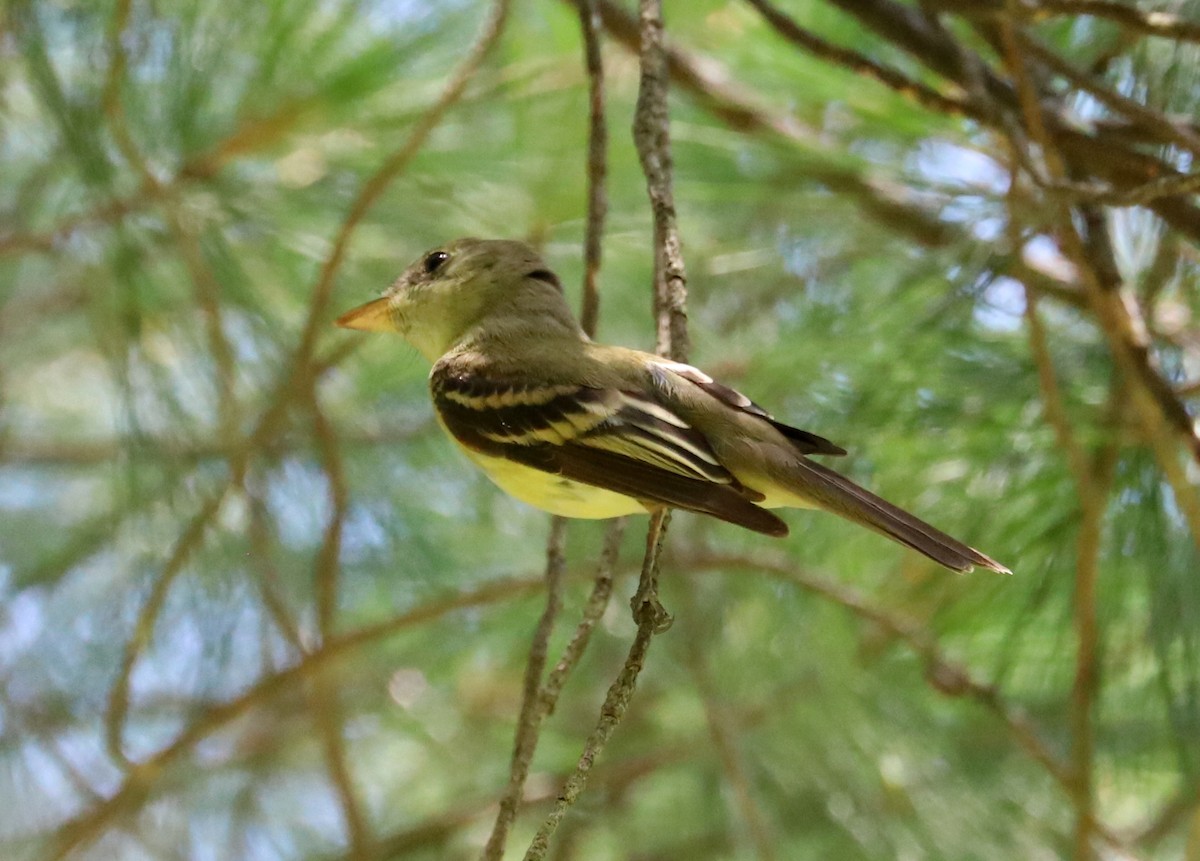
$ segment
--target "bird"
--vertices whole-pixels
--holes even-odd
[[[437,421],[457,446],[505,492],[538,508],[568,518],[604,519],[669,507],[699,512],[769,536],[786,537],[789,527],[773,510],[787,507],[824,509],[908,547],[949,569],[963,573],[977,567],[1008,574],[1010,569],[811,458],[846,455],[846,450],[821,436],[784,424],[746,396],[695,367],[648,352],[596,343],[583,331],[567,303],[560,280],[531,246],[516,240],[460,238],[421,254],[380,296],[341,315],[335,325],[353,330],[398,333],[432,363],[429,385]]]

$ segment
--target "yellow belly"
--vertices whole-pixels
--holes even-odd
[[[645,507],[634,498],[557,476],[501,458],[490,457],[464,448],[465,453],[479,466],[495,484],[513,497],[550,513],[570,518],[601,519],[646,512]]]

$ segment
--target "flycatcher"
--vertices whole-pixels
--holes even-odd
[[[867,527],[959,572],[978,566],[1009,574],[1006,567],[810,459],[809,455],[843,455],[846,451],[820,436],[782,424],[748,398],[693,367],[644,352],[594,343],[580,328],[565,299],[559,279],[529,246],[515,241],[464,238],[432,250],[413,263],[382,296],[342,315],[336,322],[344,328],[399,333],[434,364],[429,382],[436,414],[445,431],[497,485],[515,497],[554,514],[575,518],[608,518],[669,506],[700,512],[772,536],[786,536],[788,525],[768,509],[783,507],[821,508]]]

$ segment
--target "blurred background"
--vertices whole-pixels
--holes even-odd
[[[498,20],[490,2],[383,0],[8,0],[0,18],[0,855],[12,859],[462,859],[479,857],[505,783],[530,637],[541,611],[549,518],[500,494],[444,439],[431,418],[424,361],[398,338],[335,331],[335,315],[376,295],[422,250],[459,235],[521,237],[539,245],[578,303],[586,209],[588,93],[578,5],[526,0]],[[1191,418],[1200,395],[1196,157],[1200,150],[1200,3],[861,1],[667,2],[675,188],[688,273],[692,360],[789,421],[845,446],[847,473],[1012,567],[1014,576],[950,575],[918,556],[826,514],[787,512],[793,534],[780,542],[686,513],[673,519],[661,595],[676,624],[655,640],[631,707],[547,856],[559,859],[1200,859],[1200,449]],[[604,341],[651,349],[651,220],[630,132],[638,75],[634,7],[600,2],[610,162],[599,334]],[[612,601],[543,732],[507,857],[520,857],[577,757],[634,633],[628,609],[647,519],[630,520]],[[552,662],[570,636],[590,588],[605,525],[583,521],[568,527],[565,608],[549,647]]]

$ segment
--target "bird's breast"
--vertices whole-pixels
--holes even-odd
[[[462,446],[468,457],[480,467],[494,483],[507,493],[528,504],[553,514],[570,518],[601,519],[645,512],[645,507],[637,500],[628,496],[572,480],[509,460],[484,454]]]

